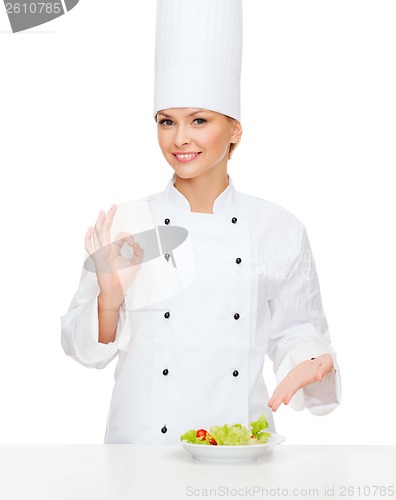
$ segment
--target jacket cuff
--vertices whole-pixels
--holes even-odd
[[[287,374],[291,370],[300,363],[313,357],[317,357],[323,354],[331,354],[333,359],[334,367],[331,373],[325,376],[321,382],[316,382],[298,390],[289,402],[288,406],[297,411],[301,411],[307,408],[313,415],[326,415],[335,409],[341,403],[341,387],[340,370],[337,361],[335,352],[328,346],[311,346],[306,344],[294,347],[288,354],[280,366],[276,375],[277,383],[280,383]]]
[[[76,359],[82,364],[88,367],[99,368],[103,368],[112,361],[117,354],[119,349],[125,348],[127,339],[126,330],[126,311],[125,300],[121,303],[115,339],[114,341],[107,344],[98,342],[98,296],[95,296],[85,304],[80,306],[75,323],[75,327],[73,335]]]

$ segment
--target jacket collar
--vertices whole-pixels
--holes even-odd
[[[231,177],[227,173],[229,182],[228,186],[219,195],[214,201],[213,208],[213,215],[227,210],[233,207],[236,201],[236,192]],[[193,213],[186,197],[174,186],[176,179],[176,174],[174,173],[171,179],[170,179],[164,192],[165,196],[168,201],[182,210]]]

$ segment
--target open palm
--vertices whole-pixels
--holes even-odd
[[[287,405],[296,392],[303,387],[304,387],[315,382],[321,382],[325,376],[331,372],[334,366],[332,356],[329,354],[323,354],[313,359],[304,361],[300,363],[288,373],[286,377],[278,384],[272,396],[268,402],[268,406],[275,412],[283,402],[286,406]]]

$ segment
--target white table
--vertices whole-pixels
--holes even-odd
[[[297,446],[282,444],[271,449],[263,456],[253,462],[234,464],[225,464],[198,462],[177,445],[158,446],[154,445],[0,445],[0,500],[116,500],[120,499],[137,500],[175,500],[191,498],[287,498],[352,499],[366,498],[383,499],[396,498],[396,446]]]

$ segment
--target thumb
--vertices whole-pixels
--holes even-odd
[[[124,232],[119,232],[113,242],[112,245],[115,250],[117,256],[121,255],[121,250],[125,243],[127,243],[129,247],[133,247],[134,243],[134,241],[133,237],[130,233]]]

